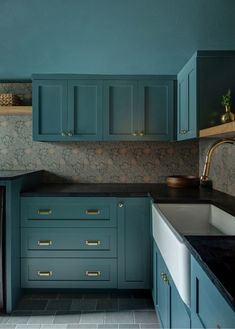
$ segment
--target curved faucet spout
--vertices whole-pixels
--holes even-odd
[[[206,158],[205,162],[202,177],[201,175],[200,180],[202,185],[206,185],[207,182],[209,182],[209,173],[211,162],[212,154],[213,154],[215,149],[220,145],[225,144],[234,144],[235,146],[235,139],[230,138],[226,138],[226,139],[219,140],[212,144],[209,148],[207,152]]]

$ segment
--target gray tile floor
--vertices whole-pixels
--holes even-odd
[[[138,329],[155,329],[159,328],[159,322],[156,316],[150,294],[138,292],[127,293],[88,293],[84,294],[80,293],[74,294],[37,294],[25,295],[18,305],[15,311],[10,315],[4,315],[0,316],[0,329],[17,329],[21,328],[30,329],[51,329],[55,328],[62,329]]]

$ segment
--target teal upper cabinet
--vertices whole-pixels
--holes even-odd
[[[178,114],[177,135],[177,139],[180,140],[188,139],[197,137],[199,130],[220,124],[220,117],[223,113],[224,110],[221,104],[222,95],[226,93],[229,88],[231,89],[232,93],[235,93],[235,51],[198,51],[193,56],[179,73],[178,76],[178,103],[177,110]]]
[[[105,80],[104,83],[104,140],[135,140],[138,135],[138,118],[137,114],[138,102],[138,82],[134,80]]]
[[[102,140],[102,81],[98,80],[68,80],[68,131],[78,140]]]
[[[61,140],[63,132],[67,130],[67,80],[34,80],[33,83],[33,140]]]
[[[178,118],[177,139],[182,140],[197,137],[197,117],[196,94],[196,59],[194,56],[185,66],[182,70],[178,75]]]
[[[151,251],[150,246],[150,202],[149,198],[126,198],[118,201],[117,222],[118,220],[118,289],[150,289],[150,255]]]
[[[146,140],[173,140],[174,128],[174,77],[170,76],[93,76],[71,75],[42,75],[33,75],[33,139],[40,141],[51,141],[110,140],[142,141]]]
[[[155,78],[151,79],[119,80],[109,80],[104,82],[104,140],[169,140],[173,139],[174,123],[173,119],[174,115],[174,95],[173,80],[163,80]]]
[[[100,140],[102,137],[102,81],[96,80],[87,80],[83,79],[79,80],[53,79],[36,80],[38,79],[33,80],[33,136],[34,140],[49,141],[55,141],[60,140],[64,141],[75,140]]]
[[[172,140],[174,137],[174,81],[166,79],[167,80],[159,79],[151,79],[147,80],[139,80],[139,117],[138,130],[140,137],[144,140]]]

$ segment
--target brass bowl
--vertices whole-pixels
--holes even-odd
[[[198,187],[200,183],[200,181],[199,177],[193,176],[183,176],[179,175],[177,176],[168,176],[166,180],[167,185],[168,187],[177,188],[194,187]]]

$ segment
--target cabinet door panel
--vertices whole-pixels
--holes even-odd
[[[66,139],[60,134],[67,130],[67,80],[34,80],[33,83],[33,140],[64,140]]]
[[[73,135],[70,139],[87,140],[100,140],[102,137],[102,81],[98,80],[72,80],[68,82],[68,106],[69,110],[68,115],[68,129]]]
[[[149,202],[148,198],[129,198],[122,201],[124,205],[122,207],[118,207],[118,250],[119,260],[118,258],[119,283],[118,287],[123,288],[136,289],[141,288],[148,289],[150,284],[150,225]]]
[[[163,328],[170,328],[170,306],[171,288],[169,284],[169,282],[165,282],[163,279],[163,275],[168,275],[167,269],[160,253],[159,251],[158,258],[158,268],[156,273],[157,275],[157,280],[158,284],[157,285],[158,289],[157,290],[158,296],[157,301],[158,299],[158,303],[157,305],[160,318]]]
[[[195,58],[192,58],[178,75],[178,125],[177,140],[183,140],[197,137],[197,63]]]
[[[138,131],[142,134],[141,138],[144,140],[169,140],[173,138],[173,115],[174,105],[173,98],[174,94],[173,87],[173,81],[161,80],[146,80],[139,82],[139,127]]]
[[[235,328],[235,313],[217,289],[204,271],[193,257],[191,259],[191,302],[192,324],[192,328]]]
[[[138,129],[137,104],[137,81],[131,80],[110,80],[104,82],[104,139],[109,140],[134,140],[137,138],[131,135]]]

